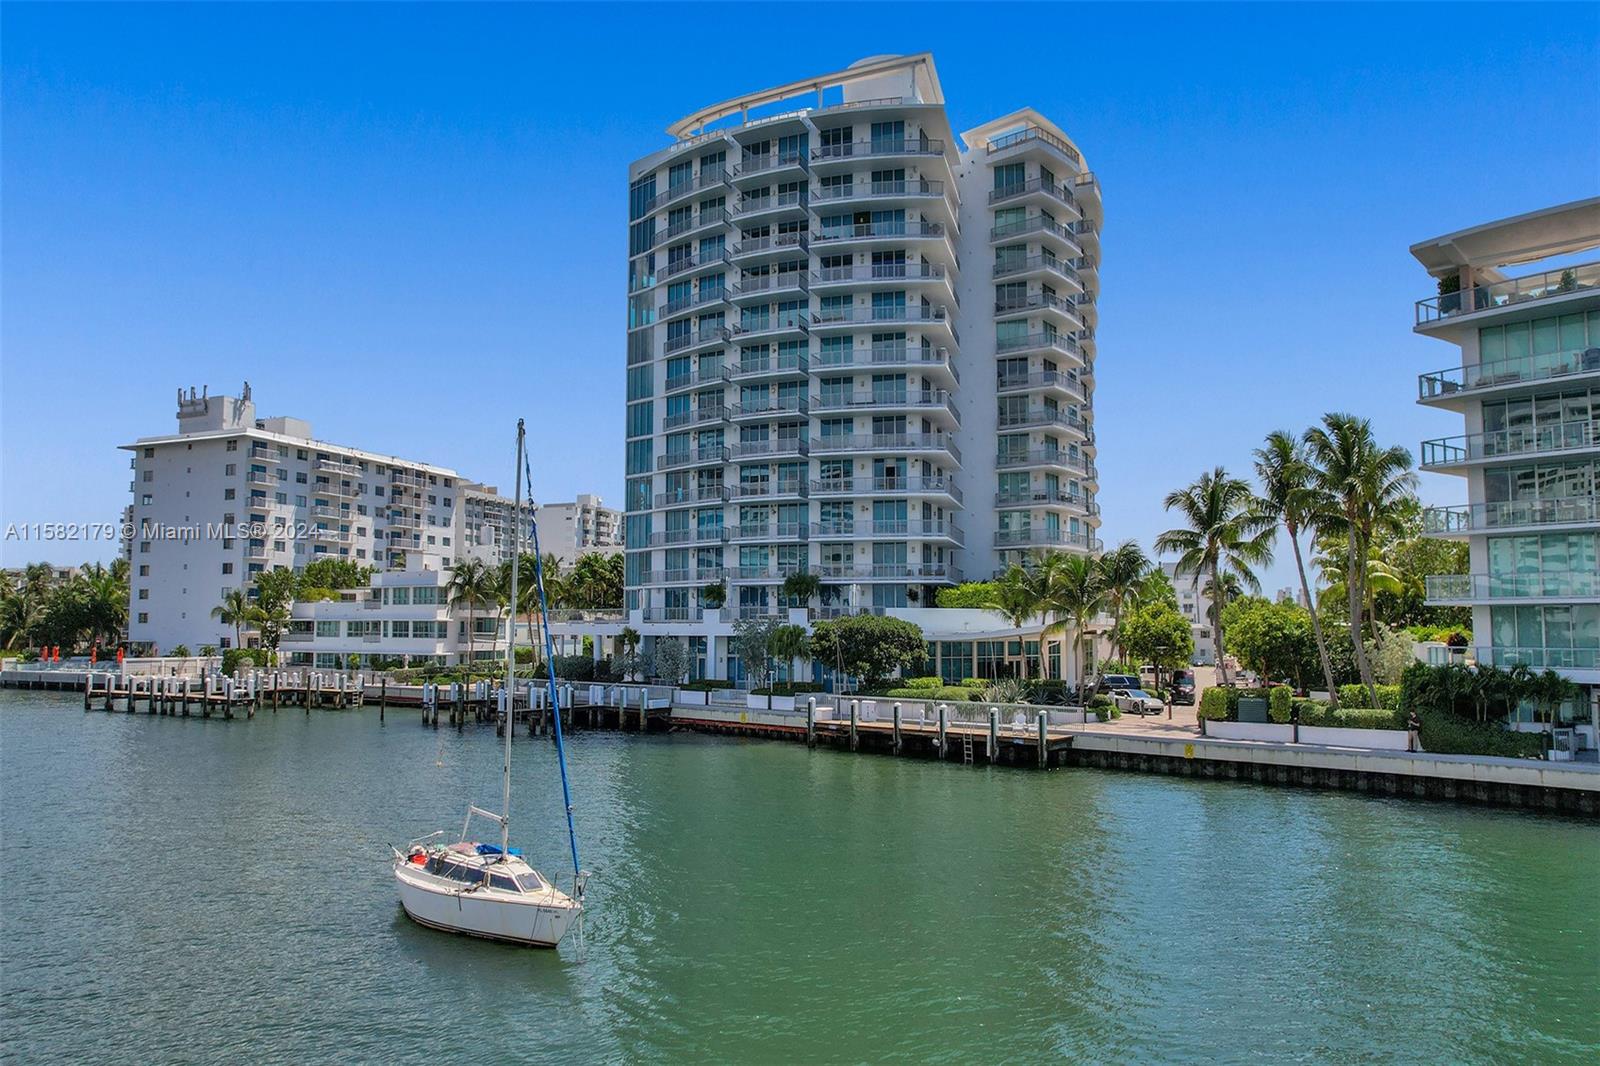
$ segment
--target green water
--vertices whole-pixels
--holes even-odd
[[[584,863],[594,870],[585,954],[505,948],[416,928],[397,909],[385,845],[460,822],[467,800],[498,808],[498,751],[491,730],[422,730],[414,712],[266,712],[252,722],[84,714],[72,698],[0,691],[0,813],[5,859],[0,898],[0,1035],[7,1057],[26,1062],[882,1061],[1263,1062],[1596,1062],[1600,1048],[1600,827],[1570,820],[1430,804],[1084,770],[993,770],[828,752],[775,742],[579,734],[570,750]],[[553,751],[547,741],[517,738],[515,838],[548,874],[566,874]]]

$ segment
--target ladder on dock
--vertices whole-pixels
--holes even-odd
[[[972,737],[970,732],[963,732],[962,737],[962,744],[963,764],[968,765],[974,764],[974,753]]]

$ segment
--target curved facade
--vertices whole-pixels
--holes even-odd
[[[940,586],[989,577],[1008,562],[1043,550],[1098,550],[1093,393],[1100,196],[1081,154],[1063,132],[1033,111],[1020,111],[955,137],[929,55],[866,59],[850,69],[712,105],[669,128],[680,139],[630,166],[626,547],[628,606],[643,622],[708,622],[704,588],[722,583],[727,597],[716,621],[785,611],[781,583],[796,571],[816,574],[826,587],[820,613],[931,605]]]

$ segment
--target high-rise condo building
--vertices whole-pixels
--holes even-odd
[[[989,577],[1010,563],[1043,551],[1098,551],[1093,400],[1101,192],[1080,150],[1052,121],[1028,108],[954,134],[930,54],[863,59],[849,68],[734,97],[686,116],[667,128],[673,141],[630,165],[625,526],[627,606],[646,622],[718,625],[795,606],[781,592],[785,577],[803,571],[823,581],[817,614],[930,606],[941,586]]]
[[[1419,376],[1419,402],[1463,415],[1466,434],[1421,442],[1421,469],[1465,477],[1468,504],[1427,510],[1424,527],[1433,535],[1466,538],[1470,551],[1470,574],[1427,577],[1428,603],[1471,607],[1477,662],[1556,670],[1585,688],[1561,710],[1561,719],[1600,725],[1600,526],[1596,489],[1600,474],[1600,261],[1580,262],[1600,247],[1600,197],[1473,227],[1413,245],[1410,251],[1438,282],[1438,295],[1416,302],[1416,332],[1459,346],[1457,366]]]

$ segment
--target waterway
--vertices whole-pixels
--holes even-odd
[[[423,730],[414,711],[264,712],[251,722],[84,713],[73,697],[0,690],[0,1054],[17,1062],[336,1062],[573,1061],[794,1062],[1058,1060],[1073,1062],[1597,1062],[1600,1047],[1600,827],[1577,820],[1412,801],[1099,771],[990,769],[825,751],[771,741],[580,733],[569,744],[583,863],[593,871],[585,950],[531,951],[453,937],[412,925],[399,910],[387,867],[388,845],[460,822],[468,800],[497,809],[499,757],[492,729]],[[514,838],[550,876],[569,876],[552,745],[517,737]]]

